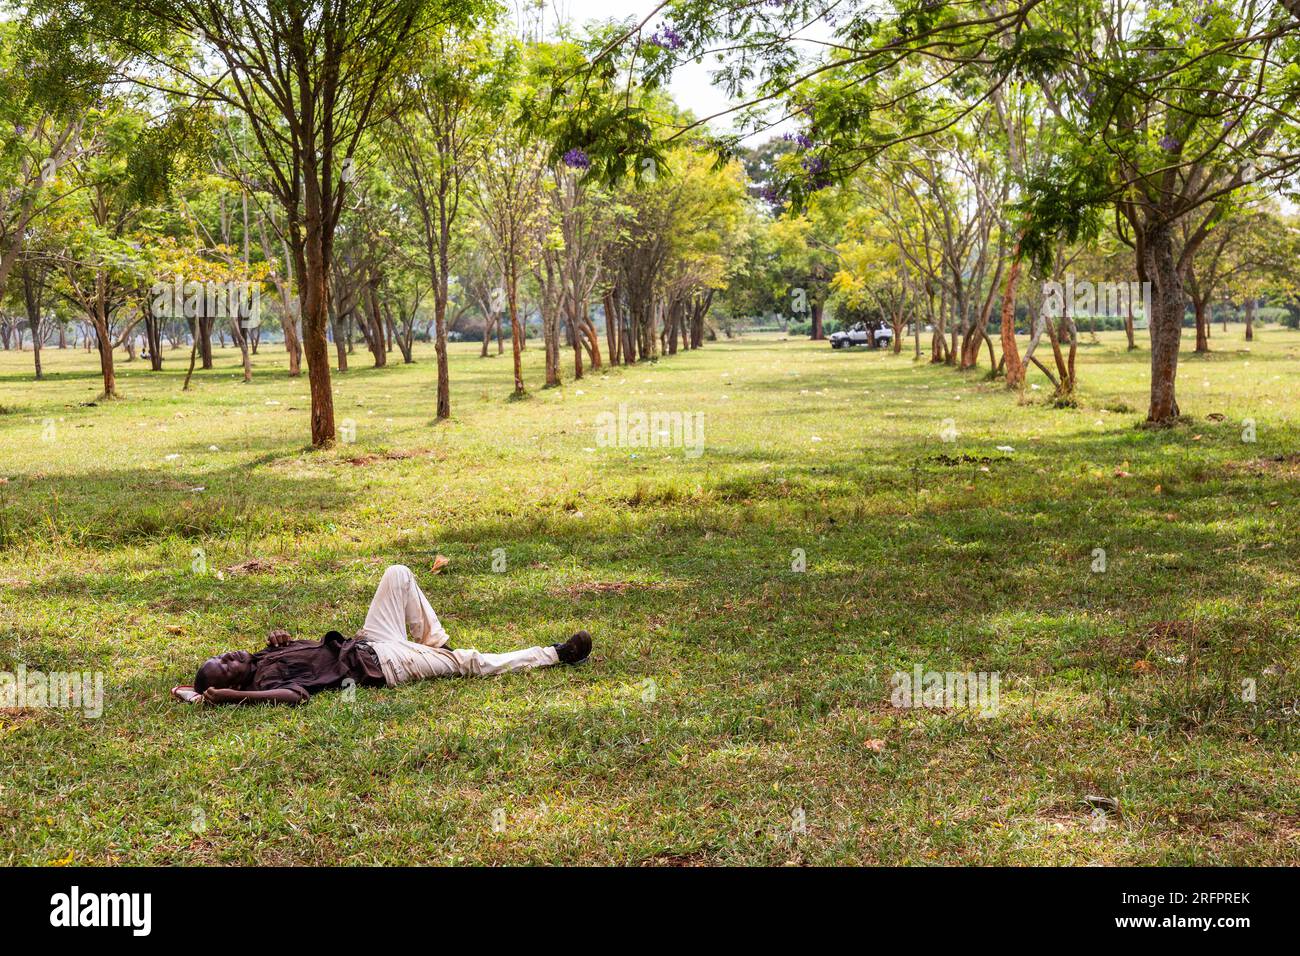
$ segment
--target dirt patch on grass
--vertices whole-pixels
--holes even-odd
[[[565,586],[557,586],[550,589],[550,593],[554,596],[561,596],[576,599],[589,594],[620,594],[632,591],[659,591],[664,589],[663,585],[644,582],[636,582],[598,581],[596,582],[580,582]]]
[[[346,463],[355,466],[363,466],[382,461],[398,461],[431,456],[435,454],[434,449],[417,449],[413,450],[400,450],[382,453],[367,454],[343,459],[341,463]]]
[[[36,708],[20,707],[0,708],[0,730],[11,728],[37,719],[40,713]]]
[[[1095,648],[1084,649],[1077,656],[1083,661],[1094,657],[1107,661],[1143,661],[1153,654],[1166,655],[1185,650],[1196,635],[1196,627],[1193,623],[1182,620],[1160,620],[1148,624],[1140,631],[1104,637],[1098,640]]]
[[[1228,463],[1226,467],[1228,472],[1245,473],[1260,476],[1265,475],[1285,477],[1293,477],[1300,476],[1300,451],[1262,457],[1245,461]]]
[[[262,573],[272,571],[283,565],[271,559],[254,557],[230,566],[224,569],[226,574],[235,575]]]
[[[668,853],[658,854],[641,861],[641,865],[647,867],[702,867],[712,865],[710,857],[706,852],[701,850],[688,853]]]

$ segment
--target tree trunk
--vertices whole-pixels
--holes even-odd
[[[439,284],[435,291],[435,344],[437,375],[436,419],[445,420],[450,418],[449,376],[447,345],[446,309],[448,294],[448,285],[445,249],[442,255],[443,262],[439,274]],[[404,359],[409,353],[409,349],[404,351]],[[486,339],[484,345],[486,351]]]
[[[96,340],[100,361],[104,387],[101,399],[118,397],[116,382],[113,351],[106,320],[102,316],[97,314],[94,318],[96,330]]]
[[[1151,347],[1151,379],[1148,423],[1167,425],[1176,421],[1180,414],[1175,387],[1185,302],[1182,279],[1177,270],[1172,227],[1165,222],[1147,230],[1144,240],[1145,273],[1152,285],[1152,314],[1149,320]]]
[[[146,340],[148,345],[151,370],[156,371],[161,371],[163,361],[161,351],[162,332],[158,317],[152,315],[151,311],[146,310],[144,321]]]
[[[810,340],[825,340],[823,324],[823,314],[824,306],[822,302],[818,301],[814,301],[812,305],[812,322],[810,336]]]
[[[1025,378],[1025,367],[1020,358],[1015,333],[1015,313],[1016,291],[1021,269],[1020,247],[1018,241],[1008,273],[1004,289],[1001,310],[1000,338],[1007,388],[1019,388],[1023,386]]]
[[[343,323],[330,305],[330,325],[336,350],[338,372],[345,374],[348,370],[348,350]]]
[[[237,314],[231,317],[231,328],[232,340],[241,351],[241,363],[244,383],[250,383],[252,379],[252,371],[248,330],[240,326],[244,318]]]
[[[40,380],[44,377],[41,362],[41,298],[28,268],[24,267],[22,285],[28,320],[32,335],[35,379]]]
[[[614,294],[612,290],[603,294],[602,299],[606,332],[606,340],[609,359],[611,365],[618,365],[620,361],[619,327],[614,302]]]
[[[327,446],[335,441],[336,431],[328,356],[327,325],[331,316],[329,295],[330,255],[320,216],[319,199],[309,187],[307,191],[307,215],[303,247],[295,249],[295,262],[300,280],[300,313],[303,321],[304,355],[307,361],[311,399],[311,434],[313,447]]]
[[[583,356],[582,333],[578,326],[577,317],[577,306],[570,296],[568,300],[569,324],[572,340],[572,344],[574,355],[574,373],[575,381],[582,379],[584,372]]]
[[[211,338],[213,329],[213,319],[205,316],[201,316],[196,319],[197,332],[199,336],[199,342],[201,365],[202,369],[209,370],[213,368],[213,354]]]
[[[517,276],[512,274],[507,277],[509,314],[512,328],[512,343],[514,382],[514,394],[521,397],[525,392],[522,371],[521,353],[523,346],[521,327],[518,314],[517,281]]]
[[[368,332],[365,336],[373,356],[375,368],[387,367],[387,354],[385,330],[378,303],[378,278],[372,277],[366,282],[364,307],[367,311],[368,319],[363,315],[362,323],[368,322]]]
[[[1209,353],[1209,336],[1208,321],[1205,311],[1205,302],[1193,300],[1193,305],[1195,314],[1196,334],[1195,353]]]
[[[1253,330],[1256,308],[1256,301],[1252,298],[1246,301],[1245,306],[1245,341],[1253,341]]]

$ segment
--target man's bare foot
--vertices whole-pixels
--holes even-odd
[[[443,555],[439,554],[436,555],[430,570],[434,574],[438,573],[450,563],[450,559]]]
[[[192,686],[186,685],[181,685],[172,688],[171,691],[172,696],[181,701],[187,703],[196,703],[202,699],[202,695],[198,694]]]

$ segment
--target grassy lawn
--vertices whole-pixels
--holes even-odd
[[[452,346],[453,422],[435,427],[432,348],[420,348],[415,365],[372,370],[362,349],[335,383],[337,418],[355,424],[355,442],[324,453],[307,450],[307,381],[286,378],[282,352],[264,349],[248,386],[230,349],[183,394],[185,352],[168,352],[166,372],[120,364],[121,401],[97,404],[97,361],[82,351],[44,351],[48,382],[30,382],[30,352],[0,356],[0,670],[102,670],[106,705],[99,720],[55,709],[0,712],[0,863],[68,863],[1231,864],[1300,863],[1299,709],[1300,467],[1300,333],[1268,328],[1245,344],[1237,327],[1215,336],[1209,357],[1184,356],[1178,382],[1187,425],[1161,432],[1137,427],[1145,413],[1148,352],[1125,353],[1120,333],[1081,347],[1079,408],[1052,409],[1046,384],[1019,404],[998,385],[899,357],[756,335],[509,401],[509,356],[480,359],[474,344]],[[597,646],[587,666],[324,695],[299,708],[186,708],[167,696],[211,652],[257,647],[274,625],[307,637],[359,627],[378,575],[391,562],[414,568],[457,646],[495,651],[560,640],[584,626]],[[891,707],[890,674],[921,668],[1000,674],[998,713]],[[705,450],[602,446],[594,423],[621,403],[637,409],[704,413]],[[1094,818],[1085,796],[1113,796],[1121,813]],[[526,352],[529,385],[542,382],[540,344]],[[427,569],[438,551],[453,563],[436,578]]]

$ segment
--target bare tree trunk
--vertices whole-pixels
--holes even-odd
[[[1015,336],[1015,311],[1016,291],[1021,269],[1020,247],[1018,241],[1004,287],[1001,311],[1000,338],[1007,388],[1019,388],[1023,386],[1025,378],[1025,365],[1021,361]]]
[[[42,306],[41,297],[30,273],[30,269],[24,266],[22,273],[22,282],[24,299],[28,320],[32,335],[35,379],[40,380],[44,377],[41,362],[41,310]]]
[[[1253,329],[1256,311],[1256,303],[1254,299],[1250,297],[1245,304],[1245,341],[1252,341],[1254,338]]]
[[[195,320],[200,341],[200,349],[201,367],[206,370],[213,369],[213,354],[211,338],[213,329],[213,319],[205,316],[200,316]]]
[[[1193,306],[1195,314],[1196,340],[1195,353],[1209,353],[1209,324],[1205,312],[1205,302],[1193,300]]]
[[[572,338],[572,344],[574,355],[574,373],[575,381],[583,379],[584,369],[582,351],[582,333],[578,326],[576,303],[568,296],[569,325]]]
[[[517,276],[513,274],[513,259],[511,272],[507,277],[508,293],[508,304],[512,330],[512,343],[514,382],[514,393],[517,397],[525,394],[525,388],[522,373],[521,353],[523,348],[523,336],[518,313]]]
[[[188,391],[194,370],[198,348],[198,340],[194,337],[187,371],[184,381],[182,391]]]
[[[810,336],[810,340],[825,340],[823,321],[824,304],[820,301],[815,300],[812,304],[812,320]]]
[[[161,371],[163,362],[161,346],[162,336],[159,320],[150,310],[146,309],[144,320],[145,333],[149,351],[151,370],[156,371]]]
[[[96,314],[95,319],[97,345],[100,361],[104,387],[102,398],[114,398],[118,397],[116,382],[113,351],[106,320]]]
[[[338,372],[345,374],[348,370],[348,346],[342,320],[337,316],[331,304],[330,309],[330,325],[332,330],[336,351]],[[309,359],[309,374],[310,372],[310,357]]]
[[[1152,284],[1152,314],[1149,321],[1151,344],[1151,380],[1148,422],[1155,424],[1172,424],[1180,415],[1175,388],[1185,300],[1182,279],[1176,265],[1172,227],[1166,223],[1148,229],[1144,238],[1145,273]]]

